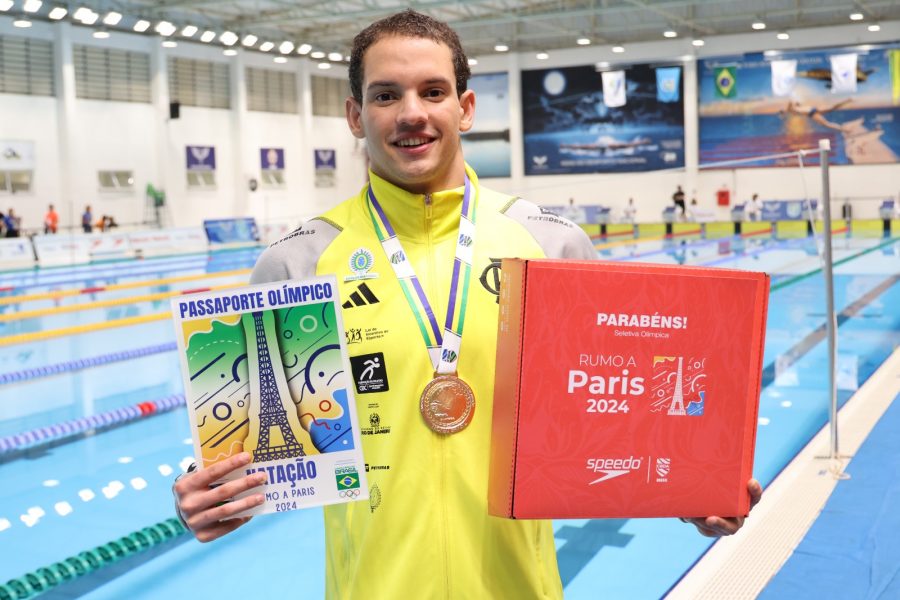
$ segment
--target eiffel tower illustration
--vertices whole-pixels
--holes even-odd
[[[265,331],[262,312],[252,313],[255,330],[259,376],[259,436],[253,459],[256,462],[271,461],[305,455],[302,444],[297,441],[288,421],[287,413],[282,403],[275,372],[272,363]],[[275,427],[279,428],[283,441],[281,445],[270,446],[270,430]]]
[[[678,363],[677,374],[673,398],[669,408],[667,414],[671,416],[686,415],[687,413],[684,406],[682,386],[683,387],[682,367],[683,357],[678,357]]]

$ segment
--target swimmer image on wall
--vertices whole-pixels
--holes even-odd
[[[203,469],[246,450],[254,458],[246,472],[267,471],[266,502],[250,514],[280,511],[365,498],[366,487],[353,392],[338,301],[337,286],[333,278],[319,277],[312,279],[229,289],[205,294],[193,294],[173,300],[172,305],[197,464]]]

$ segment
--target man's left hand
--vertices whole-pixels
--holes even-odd
[[[733,535],[743,526],[745,517],[725,518],[714,516],[683,519],[694,525],[701,534],[707,537],[717,537]],[[750,495],[750,510],[760,501],[763,491],[759,481],[752,479],[747,483],[747,488]]]

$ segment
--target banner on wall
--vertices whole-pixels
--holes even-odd
[[[681,67],[660,67],[656,69],[657,83],[657,100],[660,102],[676,102],[680,101],[680,86]]]
[[[888,52],[889,58],[891,78],[892,96],[892,101],[895,105],[900,104],[900,49],[893,49]]]
[[[284,148],[261,148],[260,152],[261,158],[261,169],[265,171],[268,170],[285,170]]]
[[[6,140],[0,140],[0,170],[19,171],[34,170],[35,166],[34,142],[30,141]]]
[[[782,52],[769,56],[757,52],[739,57],[711,58],[698,61],[700,164],[792,153],[801,148],[817,148],[821,138],[829,139],[832,148],[831,163],[836,164],[880,164],[900,162],[900,109],[895,98],[892,64],[900,43],[853,47]],[[740,168],[762,166],[798,166],[797,157],[756,159],[736,166]],[[730,98],[722,95],[722,72],[729,69],[735,74]],[[818,154],[803,158],[806,165],[818,163]]]
[[[186,165],[188,171],[214,171],[216,168],[215,153],[215,148],[211,146],[186,146]]]
[[[314,149],[315,183],[315,187],[320,188],[326,188],[335,187],[336,183],[336,152],[332,149]]]
[[[647,171],[684,166],[684,120],[681,67],[663,67],[677,69],[679,74],[669,71],[661,80],[654,65],[633,65],[623,70],[621,93],[613,103],[626,99],[623,105],[611,108],[607,103],[610,85],[594,65],[522,71],[522,86],[525,175]],[[667,90],[659,91],[660,81],[669,81]]]
[[[721,98],[731,98],[735,97],[737,93],[736,80],[736,68],[732,66],[717,68],[715,74],[715,83],[717,96]]]
[[[604,104],[610,108],[616,108],[624,106],[627,101],[626,96],[625,71],[619,70],[617,71],[610,71],[602,72],[602,81]]]
[[[508,74],[504,72],[473,75],[468,83],[468,88],[476,94],[477,116],[471,130],[461,136],[464,155],[467,163],[471,165],[480,178],[495,177],[509,177],[511,173],[511,155],[509,109],[509,83]]]

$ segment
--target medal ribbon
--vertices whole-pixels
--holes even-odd
[[[388,259],[400,284],[406,299],[415,317],[424,341],[439,374],[456,373],[464,324],[475,235],[475,209],[476,199],[472,197],[470,180],[466,174],[465,184],[447,312],[443,332],[439,327],[433,311],[409,259],[370,185],[368,189],[369,210],[373,225]],[[440,357],[436,360],[432,352],[440,347]],[[462,294],[457,293],[462,278]],[[460,299],[458,312],[455,306]]]

